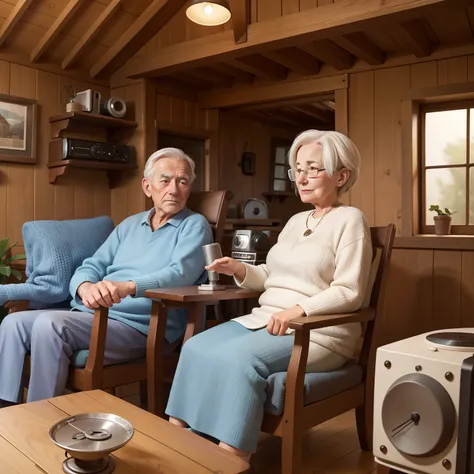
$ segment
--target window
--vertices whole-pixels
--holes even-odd
[[[288,153],[292,143],[290,140],[276,139],[272,140],[272,157],[271,180],[270,187],[271,191],[279,193],[284,192],[286,193],[293,192],[293,183],[289,180],[288,173],[289,168],[288,161]]]
[[[422,107],[421,122],[421,182],[421,232],[426,233],[434,233],[433,217],[436,213],[428,211],[430,205],[438,205],[442,208],[448,208],[456,212],[452,217],[452,234],[474,234],[474,177],[474,101],[464,102],[426,105]]]

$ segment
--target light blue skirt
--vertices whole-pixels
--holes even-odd
[[[194,430],[214,438],[236,448],[252,453],[256,451],[259,435],[264,413],[267,379],[271,374],[287,370],[294,342],[294,335],[274,336],[270,335],[265,328],[257,330],[250,330],[238,323],[231,321],[217,326],[193,337],[183,346],[165,414],[184,421]]]

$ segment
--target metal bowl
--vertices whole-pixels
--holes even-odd
[[[134,430],[130,422],[114,414],[100,413],[85,413],[67,417],[61,420],[52,426],[49,431],[50,439],[58,446],[65,450],[71,457],[82,460],[98,460],[105,457],[112,452],[127,444],[133,436]]]

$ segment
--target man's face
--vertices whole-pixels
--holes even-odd
[[[174,158],[162,158],[155,163],[153,170],[153,174],[151,179],[143,178],[142,183],[143,190],[147,197],[152,199],[156,210],[161,216],[168,217],[176,214],[182,210],[185,206],[191,190],[191,185],[190,181],[191,175],[191,170],[187,161]]]

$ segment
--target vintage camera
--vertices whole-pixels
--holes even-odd
[[[111,116],[117,118],[123,118],[127,112],[127,108],[126,104],[124,100],[116,97],[111,97],[103,102],[100,106],[100,110],[101,114]]]
[[[269,233],[268,231],[242,230],[236,230],[233,235],[232,246],[232,258],[250,264],[257,265],[265,262],[267,254],[271,247]]]

